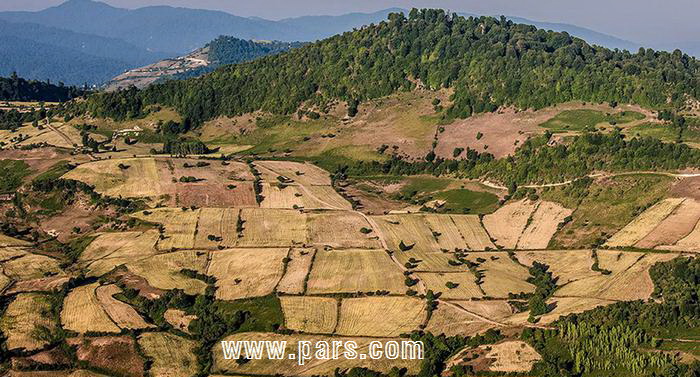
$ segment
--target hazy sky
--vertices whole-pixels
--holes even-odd
[[[668,41],[700,41],[700,23],[697,16],[700,12],[700,0],[146,0],[103,0],[113,6],[133,8],[151,5],[166,5],[221,10],[241,16],[256,16],[273,19],[306,15],[339,14],[357,11],[365,12],[394,7],[439,7],[459,11],[490,15],[502,14],[523,17],[541,21],[572,23],[641,43],[662,43]],[[0,10],[36,10],[59,4],[64,0],[0,0]]]

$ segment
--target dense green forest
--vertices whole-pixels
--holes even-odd
[[[699,62],[677,50],[672,53],[642,50],[635,54],[590,45],[565,33],[549,32],[528,25],[516,24],[504,18],[466,18],[448,14],[441,10],[414,10],[407,19],[403,14],[391,14],[388,21],[337,36],[278,55],[267,57],[248,63],[224,67],[200,79],[168,82],[137,93],[106,94],[93,96],[82,108],[97,116],[107,116],[122,119],[139,115],[145,105],[156,103],[175,107],[193,125],[220,115],[235,115],[260,110],[276,113],[294,113],[302,103],[323,106],[334,100],[361,101],[413,88],[417,79],[429,88],[454,87],[453,104],[445,110],[448,117],[467,117],[474,113],[493,111],[499,106],[510,105],[520,108],[539,108],[571,100],[630,103],[656,108],[683,105],[688,97],[700,98]]]
[[[206,45],[205,48],[209,48],[208,56],[210,65],[167,77],[165,80],[172,79],[181,80],[200,76],[213,71],[221,66],[252,61],[265,56],[278,54],[304,45],[304,43],[298,42],[288,42],[272,41],[268,42],[248,40],[244,40],[228,36],[220,36]]]
[[[8,78],[4,78],[0,77],[0,101],[33,101],[56,102],[64,102],[86,94],[86,91],[72,86],[66,86],[61,83],[57,85],[53,85],[49,82],[31,81],[26,80],[17,76],[17,74],[13,74]]]

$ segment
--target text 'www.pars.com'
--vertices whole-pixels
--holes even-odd
[[[268,359],[273,360],[281,360],[285,359],[296,360],[299,365],[303,365],[311,360],[318,360],[357,359],[361,360],[396,359],[410,360],[423,359],[424,352],[423,343],[419,341],[402,340],[398,341],[372,341],[368,345],[361,347],[354,341],[298,341],[288,349],[287,341],[221,341],[223,356],[225,360],[239,360],[243,359],[254,360]]]

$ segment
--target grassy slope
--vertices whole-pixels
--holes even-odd
[[[17,160],[0,160],[0,176],[3,176],[0,180],[0,193],[9,193],[13,192],[22,185],[23,179],[31,173],[29,165],[23,161]]]
[[[632,111],[624,111],[609,115],[600,111],[585,109],[580,110],[568,110],[560,113],[540,126],[546,128],[555,133],[573,131],[582,131],[587,127],[593,127],[601,123],[615,123],[619,125],[635,121],[644,119],[644,115],[640,113]]]

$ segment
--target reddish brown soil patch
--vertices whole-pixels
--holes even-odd
[[[200,207],[257,207],[254,189],[252,182],[230,182],[236,188],[229,189],[227,184],[201,182],[201,183],[178,184],[177,188],[176,199],[178,205],[190,206],[193,205]]]
[[[66,367],[70,365],[71,359],[59,346],[50,350],[40,352],[31,356],[23,357],[16,357],[12,358],[12,368],[20,370],[45,369],[48,365],[55,369],[56,368]]]
[[[674,197],[683,197],[692,198],[696,200],[700,200],[700,177],[693,177],[691,178],[685,178],[679,181],[670,188],[669,194]]]
[[[142,297],[149,299],[156,299],[165,293],[165,291],[151,286],[143,277],[134,274],[125,267],[122,266],[117,268],[104,277],[111,283],[120,283],[117,285],[125,285],[127,288],[136,289]]]
[[[57,235],[59,241],[64,242],[70,239],[79,236],[73,233],[73,229],[76,227],[80,228],[82,232],[92,229],[92,224],[96,221],[99,216],[109,216],[113,215],[113,211],[107,211],[103,209],[97,209],[90,206],[86,203],[79,201],[65,208],[60,214],[44,219],[40,221],[40,227],[43,231],[53,235]]]
[[[343,195],[351,197],[354,200],[359,202],[359,206],[355,209],[366,214],[371,214],[376,215],[385,214],[393,210],[398,210],[404,208],[406,205],[402,203],[386,199],[376,194],[369,193],[353,186],[348,186],[343,188],[344,192]]]
[[[88,363],[91,367],[100,369],[108,372],[111,374],[132,377],[139,377],[144,376],[144,360],[138,355],[134,340],[128,336],[116,336],[112,337],[100,337],[90,338],[86,337],[72,338],[67,341],[69,345],[76,347],[76,355],[79,360]]]
[[[65,276],[56,276],[54,277],[50,277],[31,280],[21,281],[14,284],[6,292],[6,294],[13,294],[25,292],[36,292],[55,291],[59,290],[68,282],[70,278]]]

